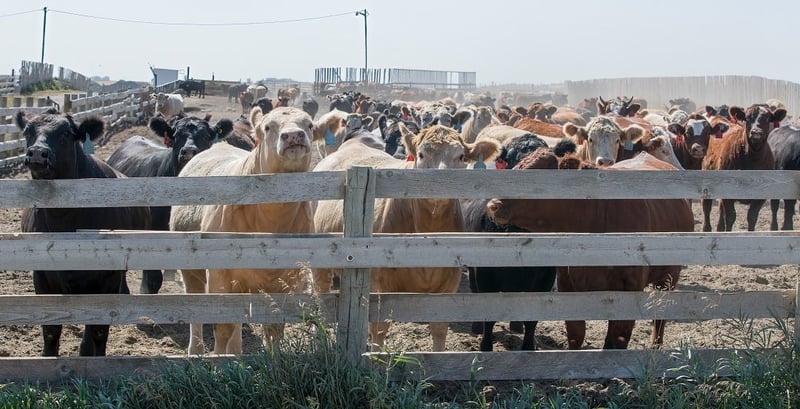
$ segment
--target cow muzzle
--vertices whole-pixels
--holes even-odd
[[[46,147],[34,145],[28,148],[24,160],[24,165],[29,168],[34,179],[44,178],[48,178],[51,172],[50,172],[54,167],[53,156],[51,150]]]
[[[309,139],[305,132],[297,128],[289,130],[285,130],[279,134],[278,150],[281,156],[286,156],[292,158],[298,158],[304,156],[310,152],[310,144]]]
[[[693,158],[697,159],[701,159],[705,156],[706,152],[706,148],[704,146],[697,144],[693,144],[691,147],[690,154]]]
[[[180,165],[184,165],[190,161],[200,150],[196,147],[190,146],[186,146],[182,148],[181,147],[178,158]]]

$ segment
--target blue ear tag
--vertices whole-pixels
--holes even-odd
[[[95,152],[94,144],[91,140],[90,135],[86,132],[85,139],[85,140],[83,144],[83,149],[84,153],[89,154],[94,154]]]
[[[325,140],[325,144],[328,146],[332,146],[336,144],[336,142],[335,135],[330,131],[329,127],[326,131],[324,138]]]
[[[633,142],[629,139],[630,140],[626,140],[624,149],[627,151],[632,151],[633,149]]]
[[[461,125],[460,121],[457,121],[453,127],[453,128],[459,132],[463,131],[462,130],[462,123]]]
[[[483,161],[483,155],[481,154],[479,154],[478,158],[474,166],[474,169],[485,169],[487,168],[485,163]]]

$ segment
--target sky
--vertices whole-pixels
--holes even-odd
[[[23,60],[41,61],[43,8],[48,7],[43,60],[88,75],[108,76],[112,79],[151,81],[149,66],[178,69],[189,67],[193,78],[237,81],[273,77],[312,82],[317,67],[364,67],[364,18],[354,11],[367,9],[367,65],[371,68],[398,68],[476,72],[478,85],[522,83],[544,84],[599,78],[714,75],[750,75],[800,82],[799,55],[795,40],[796,16],[800,15],[800,0],[774,0],[770,3],[673,0],[550,1],[350,0],[327,1],[163,0],[116,1],[112,0],[28,0],[5,4],[0,13],[0,38],[5,38],[0,59],[0,74],[10,74]]]

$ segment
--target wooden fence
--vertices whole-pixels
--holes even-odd
[[[61,112],[72,112],[74,117],[79,120],[91,115],[99,115],[110,125],[125,117],[134,117],[142,114],[151,106],[149,89],[142,88],[128,91],[91,96],[84,94],[64,94]],[[48,97],[42,98],[15,96],[8,97],[0,96],[0,167],[17,163],[25,157],[22,151],[26,145],[25,139],[21,135],[13,119],[14,115],[21,109],[28,113],[40,113],[58,103]]]
[[[5,75],[0,75],[0,97],[6,95],[10,95],[15,93],[17,78],[13,75],[9,76]]]
[[[369,294],[369,267],[591,265],[661,265],[800,264],[800,233],[788,232],[561,234],[491,234],[487,233],[371,234],[372,204],[375,197],[524,198],[794,198],[800,196],[800,171],[720,171],[630,172],[596,171],[382,170],[355,168],[348,171],[196,178],[144,178],[46,181],[0,180],[0,207],[84,207],[277,202],[344,199],[345,233],[304,235],[179,232],[103,232],[0,234],[0,270],[63,269],[295,268],[299,261],[313,268],[344,268],[341,291],[319,297],[324,318],[337,322],[337,341],[351,358],[369,362],[366,352],[367,322],[389,320],[409,322],[610,319],[710,320],[740,317],[743,312],[750,318],[794,317],[798,316],[798,290],[729,293],[682,291],[646,293],[640,292],[459,294]],[[34,295],[0,296],[0,324],[112,324],[212,322],[300,322],[304,305],[314,305],[316,299],[308,295],[264,294],[165,294],[155,295],[51,296]],[[480,363],[479,379],[586,379],[639,376],[647,368],[665,376],[679,376],[682,372],[666,370],[683,364],[673,357],[674,350],[581,351],[439,352],[404,351],[424,364],[424,375],[432,380],[466,380],[474,376],[473,365]],[[161,363],[187,357],[152,357],[62,358],[19,357],[0,358],[0,380],[54,381],[74,376],[92,378],[157,370]],[[693,355],[709,363],[734,353],[729,349],[692,350]],[[795,335],[800,332],[795,318]]]
[[[755,103],[762,103],[771,98],[777,98],[784,102],[789,114],[796,114],[800,108],[800,84],[783,80],[775,80],[754,76],[728,76],[667,77],[600,79],[581,81],[567,81],[566,86],[569,103],[574,106],[585,98],[601,96],[608,99],[618,96],[631,96],[645,98],[650,108],[664,108],[670,99],[685,97],[691,98],[697,103],[699,108],[705,105],[717,106],[723,104],[745,106]]]

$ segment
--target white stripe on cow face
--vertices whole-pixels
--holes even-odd
[[[705,121],[695,120],[691,120],[688,124],[693,130],[693,135],[696,136],[701,135],[704,129],[705,125]]]

